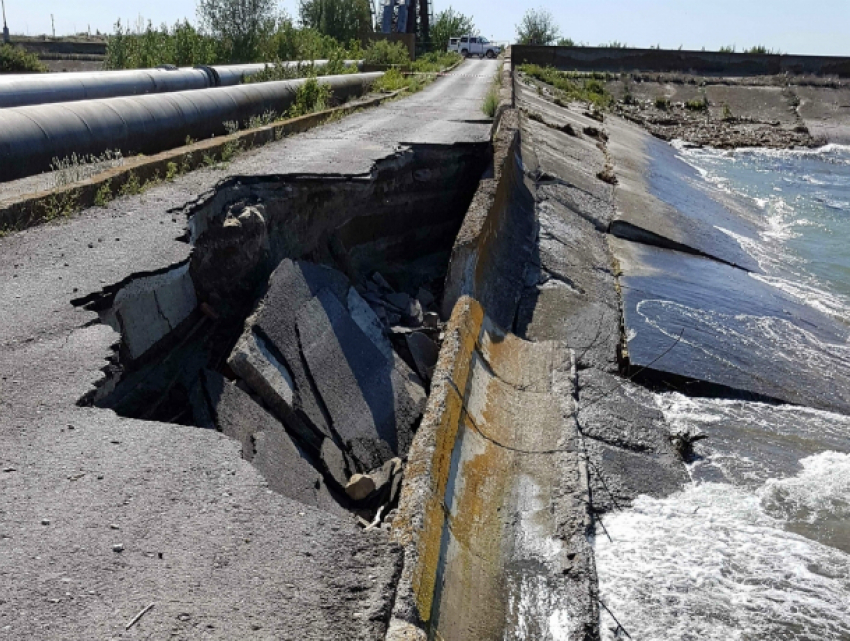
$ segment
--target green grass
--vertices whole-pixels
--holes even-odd
[[[554,87],[558,93],[558,98],[563,102],[571,102],[575,101],[588,103],[599,110],[609,107],[613,101],[612,96],[605,89],[600,77],[584,77],[578,74],[573,74],[556,70],[552,67],[542,67],[538,65],[528,64],[520,66],[520,71],[529,76]]]
[[[499,103],[498,85],[493,84],[486,95],[482,106],[482,110],[488,117],[492,118],[495,116]]]

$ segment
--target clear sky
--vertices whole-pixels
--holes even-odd
[[[850,0],[550,0],[543,2],[526,0],[435,0],[435,13],[450,6],[473,17],[481,34],[496,40],[513,40],[516,26],[527,7],[544,7],[552,12],[564,36],[592,45],[615,40],[639,47],[660,45],[664,48],[717,49],[721,46],[735,44],[739,49],[759,44],[788,53],[832,55],[850,55]],[[195,18],[195,0],[125,0],[118,2],[102,0],[4,0],[11,32],[34,35],[50,32],[50,14],[54,14],[57,35],[88,30],[110,31],[117,18],[134,23],[139,15],[156,23],[173,22],[184,17]],[[297,0],[282,0],[281,4],[292,16],[297,16]]]

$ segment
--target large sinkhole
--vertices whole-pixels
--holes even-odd
[[[372,525],[387,517],[398,498],[404,460],[423,411],[444,325],[438,311],[452,246],[473,195],[492,158],[489,144],[404,147],[363,176],[293,175],[231,178],[186,208],[192,252],[187,262],[134,278],[73,303],[94,310],[122,335],[103,383],[79,403],[113,410],[122,416],[215,429],[240,442],[243,457],[255,465],[275,491],[330,512],[355,513]]]

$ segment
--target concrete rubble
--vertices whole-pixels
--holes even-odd
[[[263,462],[262,472],[285,481],[273,463],[301,455],[298,462],[313,458],[324,475],[305,484],[280,482],[281,492],[299,499],[301,486],[307,488],[307,502],[325,501],[331,494],[324,484],[329,483],[344,504],[346,495],[355,502],[380,496],[389,504],[397,497],[384,489],[392,479],[401,477],[401,467],[425,404],[426,394],[421,380],[394,351],[387,335],[389,330],[366,300],[370,298],[378,309],[386,298],[372,295],[383,281],[384,297],[409,304],[410,296],[394,292],[382,277],[373,278],[362,296],[341,272],[312,263],[285,259],[271,275],[266,292],[247,321],[243,333],[227,360],[228,366],[277,419],[256,406],[256,410],[293,434],[291,438],[280,428],[258,437],[231,429],[222,430],[242,440],[247,459]],[[293,437],[306,449],[301,453],[294,441],[275,456],[248,449],[273,442],[280,444]],[[375,476],[362,474],[387,464],[399,469],[362,491]],[[254,402],[230,383],[219,383],[233,395],[242,394],[246,403]],[[361,482],[352,484],[349,477],[356,472]],[[369,501],[375,509],[379,501]]]

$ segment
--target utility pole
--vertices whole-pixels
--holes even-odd
[[[10,34],[9,30],[7,26],[5,8],[5,0],[2,0],[3,25],[3,42],[7,44],[10,43]]]
[[[55,25],[54,16],[52,13],[51,15],[52,35],[55,40],[56,35],[55,34]]]

